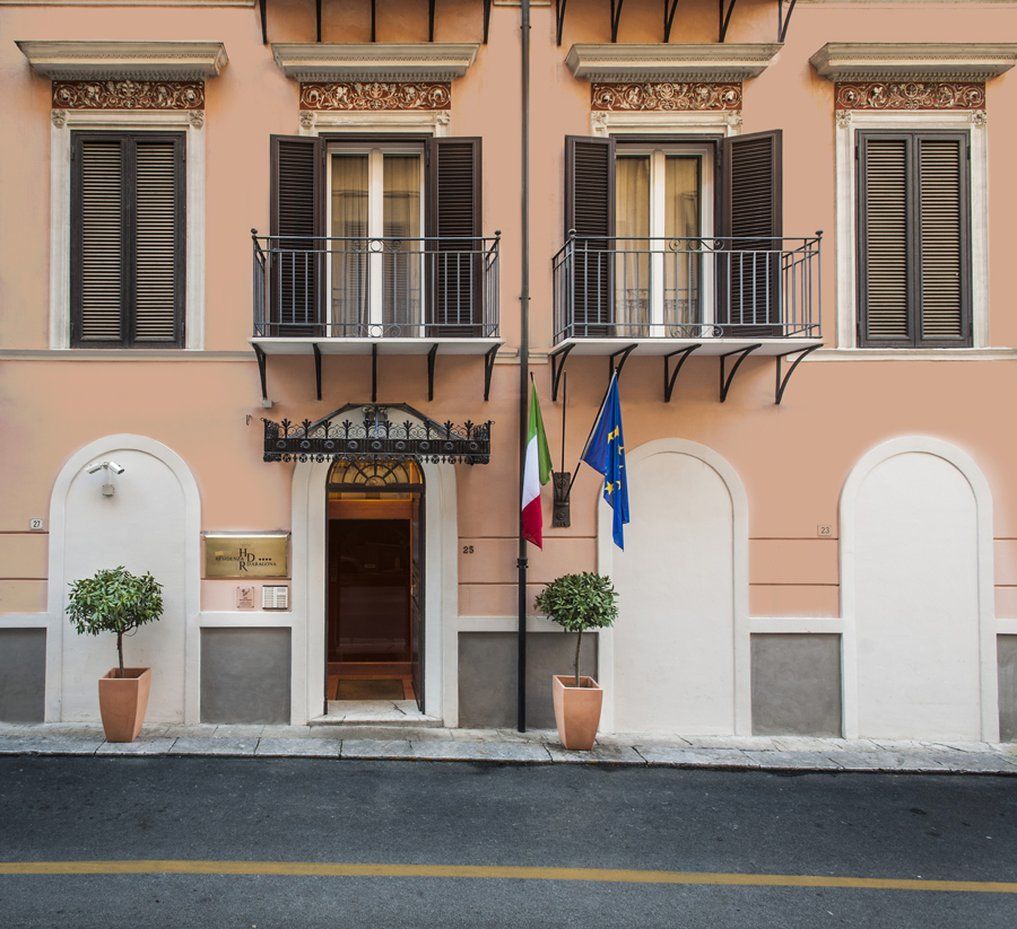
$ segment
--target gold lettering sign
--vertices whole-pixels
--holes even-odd
[[[288,553],[289,532],[243,534],[225,533],[205,533],[204,538],[204,577],[209,578],[281,578],[289,576]]]

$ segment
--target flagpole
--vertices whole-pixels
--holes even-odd
[[[571,479],[565,493],[565,501],[569,500],[572,487],[574,484],[577,474],[587,450],[591,439],[603,413],[605,402],[618,372],[616,367],[601,400],[597,415],[594,420],[587,437],[575,468],[572,473]]]
[[[523,514],[521,505],[528,439],[529,311],[530,290],[529,273],[529,166],[530,100],[530,0],[520,0],[521,77],[521,169],[520,240],[521,246],[520,301],[519,395],[519,510],[517,567],[518,571],[517,636],[517,727],[520,732],[526,731],[526,654],[527,647],[526,624],[527,543],[523,535]]]

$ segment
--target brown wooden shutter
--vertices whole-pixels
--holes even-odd
[[[782,229],[782,130],[764,132],[725,138],[721,144],[721,235],[733,238],[728,255],[722,256],[717,270],[720,294],[717,323],[732,326],[730,334],[762,337],[780,334],[779,327],[764,324],[780,322],[780,256]]]
[[[970,343],[970,308],[968,140],[962,132],[858,132],[858,236],[859,344],[872,347],[947,346]]]
[[[954,344],[968,339],[968,253],[966,217],[968,213],[967,178],[967,138],[919,137],[917,143],[918,190],[920,221],[919,262],[920,314],[920,336],[923,344]]]
[[[126,207],[124,189],[125,140],[119,136],[103,137],[76,137],[73,153],[74,169],[72,179],[72,233],[74,237],[72,263],[72,340],[75,345],[122,344],[124,340],[126,305],[126,278],[124,258]]]
[[[912,338],[908,208],[909,140],[906,136],[860,136],[859,141],[859,277],[862,342],[868,344],[910,343]]]
[[[613,281],[615,245],[616,188],[615,181],[615,142],[613,138],[565,136],[565,235],[575,232],[576,238],[571,270],[572,292],[566,295],[567,317],[563,324],[573,323],[571,333],[576,336],[607,336],[612,334],[613,310]]]
[[[483,289],[482,226],[482,146],[480,137],[429,138],[426,145],[427,172],[426,205],[427,266],[426,271],[426,320],[428,335],[465,336],[484,335]]]
[[[135,208],[133,246],[134,255],[133,272],[134,309],[132,338],[135,343],[180,344],[185,302],[185,277],[184,272],[185,228],[184,219],[185,197],[184,141],[182,137],[147,139],[143,137],[136,140],[134,148],[135,174]]]
[[[325,260],[324,242],[314,240],[324,234],[324,145],[320,138],[271,135],[270,140],[271,180],[270,230],[272,238],[270,261],[270,293],[269,332],[278,336],[323,336]]]
[[[76,346],[183,346],[185,294],[185,192],[184,137],[180,134],[154,133],[95,133],[75,133],[72,142],[72,241],[71,276],[72,344]]]

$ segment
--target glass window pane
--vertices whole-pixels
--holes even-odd
[[[670,243],[665,251],[664,284],[664,321],[670,325],[700,322],[700,282],[703,258],[695,239],[701,235],[700,218],[700,159],[696,157],[668,157],[665,162],[665,201],[664,232]],[[686,333],[678,331],[667,334],[682,335]]]
[[[641,334],[640,327],[648,323],[650,315],[649,303],[650,267],[649,263],[650,207],[650,156],[623,156],[616,160],[616,228],[618,240],[615,256],[615,319],[618,336],[637,336]]]
[[[384,193],[383,219],[385,236],[387,240],[384,252],[384,285],[383,312],[385,322],[398,325],[417,324],[420,319],[422,244],[418,241],[421,234],[421,157],[416,154],[384,154]]]
[[[333,336],[362,336],[361,326],[366,323],[369,313],[368,268],[365,239],[369,231],[368,154],[336,154],[332,156],[331,227],[332,242],[331,281]]]

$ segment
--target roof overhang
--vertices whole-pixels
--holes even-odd
[[[782,47],[781,43],[712,43],[708,44],[573,44],[566,58],[566,64],[575,77],[592,81],[691,82],[711,81],[720,82],[740,81],[758,76]]]
[[[475,59],[479,43],[354,44],[272,43],[275,62],[288,77],[301,81],[449,81],[463,76]]]
[[[224,43],[215,41],[67,41],[28,40],[16,43],[35,71],[44,77],[66,80],[200,80],[218,76],[228,61]]]
[[[1017,61],[1017,43],[885,43],[835,42],[824,45],[809,60],[819,75],[832,81],[906,80],[918,81],[984,81],[998,76],[1013,68]]]

